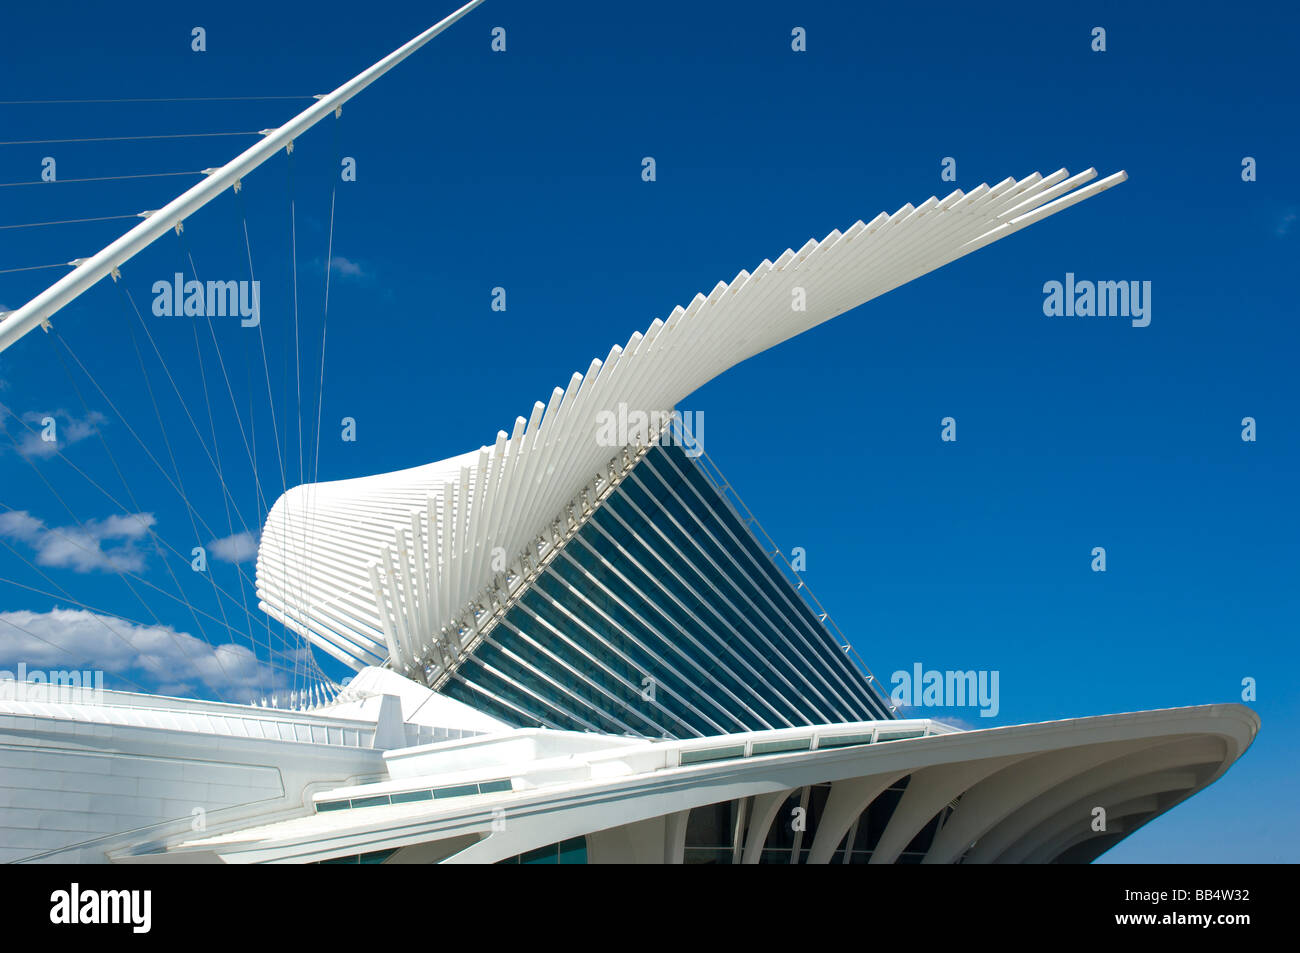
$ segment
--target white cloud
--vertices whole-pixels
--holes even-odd
[[[75,417],[63,410],[48,412],[29,411],[21,415],[22,424],[11,432],[19,437],[16,450],[25,457],[47,458],[94,434],[107,418],[95,410],[81,418]],[[0,405],[0,413],[13,414],[11,410]],[[48,420],[54,420],[52,431],[47,424]],[[55,439],[46,440],[47,432]]]
[[[240,704],[283,686],[284,679],[259,661],[248,647],[231,643],[215,645],[167,626],[137,624],[116,617],[79,610],[57,608],[44,614],[27,611],[0,612],[0,669],[15,671],[20,661],[30,670],[64,670],[89,666],[108,675],[120,675],[142,684],[154,683],[160,694],[184,695],[213,693]]]
[[[35,553],[38,565],[60,568],[69,568],[82,573],[97,571],[112,572],[139,572],[144,569],[146,552],[138,545],[156,523],[156,517],[150,513],[114,516],[101,520],[87,520],[82,525],[51,528],[24,509],[0,513],[0,535],[28,545]],[[109,548],[103,547],[105,542],[117,543]]]
[[[209,552],[216,558],[224,562],[237,564],[252,561],[256,557],[258,550],[258,539],[251,531],[245,531],[220,539],[212,540],[208,545]]]
[[[359,263],[342,256],[334,256],[331,260],[332,267],[341,275],[351,277],[366,277],[367,274]]]

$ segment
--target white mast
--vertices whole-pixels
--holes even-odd
[[[0,321],[0,352],[6,349],[140,252],[312,127],[483,2],[471,0],[466,4],[268,134],[259,142],[160,209],[92,257],[80,261],[73,271]]]

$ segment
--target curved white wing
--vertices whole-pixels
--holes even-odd
[[[448,665],[472,641],[478,618],[492,614],[546,554],[635,460],[635,454],[600,438],[601,415],[668,414],[682,398],[743,360],[1126,179],[1122,172],[1080,188],[1097,174],[1091,169],[1071,179],[1065,170],[952,193],[830,234],[715,287],[599,359],[515,423],[512,433],[499,432],[494,446],[428,466],[358,479],[296,487],[281,497],[268,516],[256,568],[261,608],[333,656],[356,668],[385,661],[411,675]],[[805,310],[794,306],[801,288]]]

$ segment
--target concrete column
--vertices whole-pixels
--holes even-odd
[[[773,822],[781,806],[796,788],[791,788],[786,790],[757,796],[752,799],[750,809],[751,817],[742,859],[742,864],[757,864],[760,857],[763,845]]]
[[[808,861],[809,865],[828,863],[851,826],[876,797],[908,772],[902,771],[842,780],[834,782],[814,838]]]
[[[690,811],[686,810],[667,815],[664,826],[665,838],[664,855],[663,862],[667,864],[682,864],[684,860],[684,851],[688,822]]]
[[[974,785],[996,772],[1023,759],[1023,754],[1005,757],[937,766],[914,772],[904,793],[869,860],[871,864],[892,864],[921,829],[946,805]]]

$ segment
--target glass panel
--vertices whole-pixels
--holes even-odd
[[[767,741],[755,741],[752,746],[752,754],[756,756],[764,754],[771,754],[784,752],[805,751],[809,749],[811,738],[788,739]]]
[[[542,847],[526,853],[502,859],[498,864],[586,864],[588,860],[587,842],[585,837],[579,837]]]
[[[551,864],[558,863],[559,855],[557,843],[521,854],[518,861],[523,864]]]
[[[743,757],[744,751],[744,744],[683,751],[680,755],[680,764],[685,765],[737,758]]]
[[[853,846],[855,850],[870,852],[877,844],[902,795],[907,778],[904,781],[882,792],[860,816],[857,833]]]
[[[457,671],[464,680],[498,697],[490,700],[454,678],[440,688],[447,695],[517,726],[548,723],[564,729],[677,737],[881,717],[867,683],[697,465],[678,446],[653,449],[570,542]],[[644,679],[653,679],[654,700],[643,697]]]
[[[651,467],[675,488],[693,510],[704,500],[718,529],[713,533],[728,551],[740,547],[745,555],[737,554],[737,561],[753,581],[744,585],[765,582],[763,588],[777,608],[768,610],[796,625],[803,638],[798,641],[806,655],[811,645],[812,657],[807,660],[835,691],[839,693],[862,718],[893,717],[880,707],[866,687],[864,676],[844,655],[835,639],[816,617],[772,559],[713,487],[698,465],[688,459],[680,448],[670,447],[651,455]]]
[[[813,846],[820,821],[824,813],[825,807],[829,797],[831,786],[828,782],[811,786],[807,806],[806,824],[801,841],[801,849],[803,853],[799,863],[806,863],[806,853]]]
[[[435,799],[442,799],[474,795],[479,793],[477,784],[465,784],[467,785],[448,786],[433,789],[433,795]]]
[[[765,839],[760,863],[790,863],[796,835],[794,827],[797,815],[795,810],[800,807],[803,790],[796,790],[786,799],[777,813]]]
[[[819,736],[818,745],[819,750],[866,744],[871,744],[872,734],[868,732],[833,736]]]
[[[587,864],[587,844],[584,836],[559,843],[558,863],[563,864]]]
[[[686,848],[722,848],[731,849],[734,834],[736,801],[724,801],[691,809],[688,819],[685,843]]]
[[[684,851],[683,860],[684,864],[696,865],[701,864],[730,865],[734,856],[731,848],[688,848]]]

